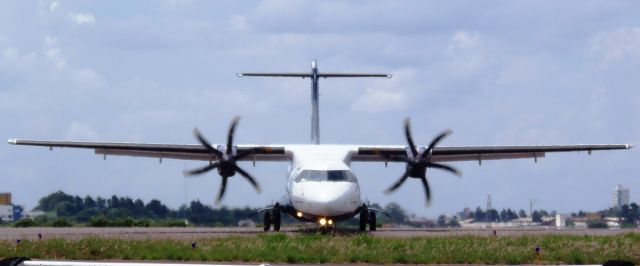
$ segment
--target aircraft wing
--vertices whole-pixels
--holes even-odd
[[[329,73],[323,72],[318,74],[319,77],[324,78],[337,78],[344,77],[342,78],[362,77],[383,77],[390,78],[393,76],[389,74],[369,73]]]
[[[589,152],[603,150],[621,150],[633,148],[631,144],[601,144],[589,145],[582,144],[578,145],[548,145],[526,146],[462,146],[436,147],[433,149],[432,162],[462,161],[474,161],[512,159],[527,158],[539,158],[544,157],[546,153],[561,152]],[[367,161],[390,162],[407,158],[407,147],[403,146],[361,146],[352,156],[352,161]]]
[[[13,139],[8,141],[10,144],[17,145],[40,146],[52,148],[72,148],[93,149],[96,154],[105,156],[109,155],[122,156],[143,157],[163,159],[199,160],[206,161],[217,161],[216,156],[210,153],[200,144],[163,144],[141,143],[94,142],[62,141],[23,140]],[[290,160],[290,155],[285,152],[284,146],[262,145],[237,145],[237,153],[250,152],[250,155],[241,159],[247,161],[286,161]]]
[[[307,78],[311,77],[311,73],[240,73],[236,75],[239,77],[249,76],[266,77],[294,77]]]

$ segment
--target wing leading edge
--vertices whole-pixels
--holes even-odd
[[[525,146],[466,146],[434,147],[432,161],[436,162],[455,161],[472,161],[493,160],[509,159],[532,158],[536,159],[544,157],[546,153],[561,152],[588,152],[604,150],[623,150],[632,148],[634,145],[626,144],[582,144],[578,145],[547,145]],[[407,148],[402,146],[364,146],[358,148],[357,153],[352,156],[352,161],[378,161],[382,162],[389,161],[389,158],[394,158],[403,159],[407,157]]]
[[[171,159],[212,161],[217,161],[216,156],[211,154],[201,144],[160,144],[146,143],[102,142],[59,141],[27,140],[22,140],[12,139],[7,142],[14,145],[42,146],[51,148],[70,148],[93,149],[96,154],[107,156],[108,155],[156,158],[162,159],[164,158]],[[236,147],[238,152],[250,152],[250,155],[242,159],[249,161],[285,161],[290,160],[290,156],[285,151],[284,146],[260,145],[240,145]],[[224,145],[212,145],[215,147],[224,147]]]

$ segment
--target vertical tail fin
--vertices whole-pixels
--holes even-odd
[[[311,103],[312,101],[311,110],[311,139],[314,144],[320,144],[319,99],[319,78],[343,78],[366,77],[380,77],[391,78],[392,76],[388,74],[381,74],[373,73],[375,74],[351,73],[320,73],[318,70],[317,60],[313,60],[311,64],[311,73],[244,73],[236,74],[240,77],[248,76],[261,77],[286,77],[309,78],[311,79]]]

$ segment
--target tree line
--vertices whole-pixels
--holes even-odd
[[[37,217],[32,220],[19,221],[16,226],[71,226],[75,224],[83,224],[98,227],[121,226],[129,227],[134,226],[185,226],[189,225],[200,226],[236,226],[242,221],[258,224],[262,223],[262,215],[257,215],[260,209],[248,207],[240,208],[229,208],[225,207],[213,208],[197,200],[192,201],[187,205],[183,205],[176,209],[171,209],[156,198],[146,202],[140,199],[133,199],[129,197],[121,197],[114,195],[108,198],[87,196],[83,197],[68,194],[62,191],[57,191],[41,198],[34,210],[41,211],[50,214]],[[371,207],[385,210],[392,218],[382,216],[379,220],[384,223],[405,223],[408,219],[406,212],[397,203],[389,203],[384,208],[374,203]],[[286,215],[282,217],[284,223],[291,223],[295,221]],[[357,222],[347,221],[347,224],[357,224]]]

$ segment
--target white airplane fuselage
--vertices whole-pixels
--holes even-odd
[[[357,179],[350,169],[350,155],[354,148],[342,145],[296,145],[287,147],[293,158],[289,171],[286,189],[287,194],[280,203],[290,215],[300,220],[313,222],[317,222],[321,219],[336,221],[348,219],[359,213],[363,206],[360,194],[360,189]]]

